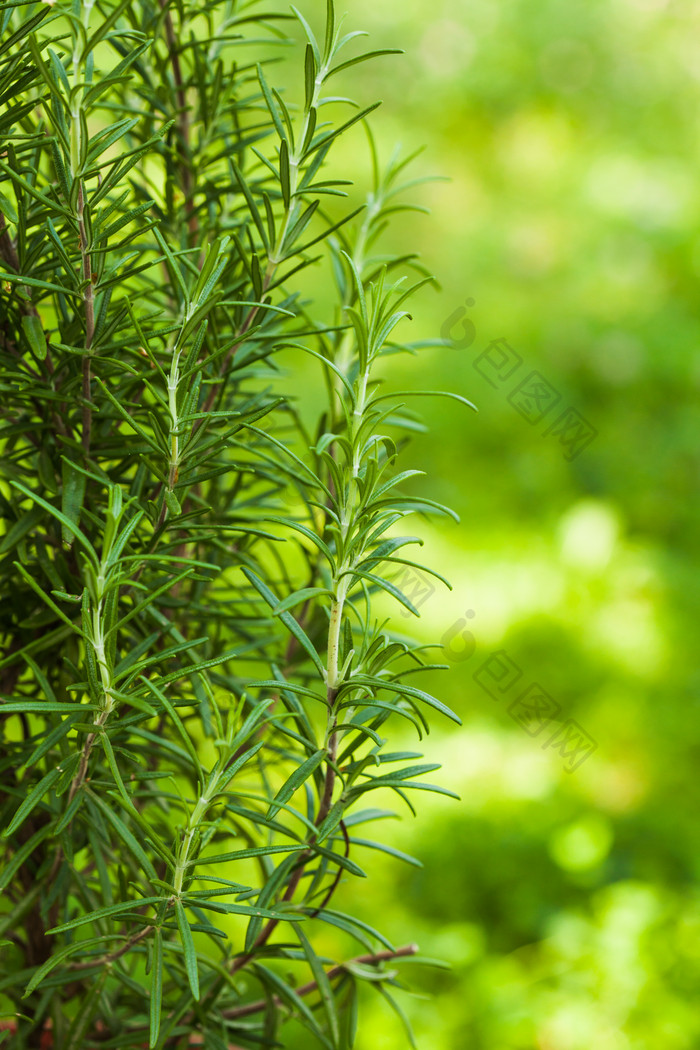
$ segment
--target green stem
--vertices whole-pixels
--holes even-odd
[[[189,860],[189,853],[193,839],[199,826],[204,818],[211,800],[205,796],[201,796],[188,820],[183,839],[178,853],[177,862],[174,874],[173,883],[174,894],[181,896],[186,871]]]

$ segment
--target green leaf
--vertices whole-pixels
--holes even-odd
[[[40,318],[34,314],[22,316],[22,328],[32,351],[40,361],[45,360],[47,352],[47,345],[46,338]]]
[[[23,865],[34,850],[52,831],[51,826],[47,825],[37,831],[18,849],[14,851],[10,861],[5,864],[0,877],[0,891],[5,889],[10,883],[17,872]]]
[[[387,580],[374,574],[365,571],[358,568],[354,568],[340,575],[349,575],[354,578],[358,578],[367,579],[391,595],[402,605],[415,615],[420,616],[418,610],[413,604],[394,584]]]
[[[405,862],[415,867],[422,868],[424,864],[416,858],[394,847],[373,841],[359,838],[352,836],[349,841],[353,844],[381,851],[388,855]]]
[[[341,1042],[339,1045],[339,1050],[353,1050],[356,1038],[358,1017],[358,1001],[357,986],[356,982],[352,982],[349,987],[345,1007],[341,1015]]]
[[[378,991],[387,1001],[402,1023],[408,1039],[409,1043],[413,1050],[417,1050],[417,1046],[410,1022],[402,1008],[386,989],[382,983],[374,985]]]
[[[280,118],[278,109],[274,101],[263,72],[262,67],[258,62],[257,67],[258,80],[260,84],[265,102],[280,140],[286,140],[286,132]]]
[[[326,588],[318,587],[308,587],[293,592],[277,604],[273,610],[273,615],[279,615],[279,613],[294,607],[307,601],[311,598],[320,595],[328,596],[332,597],[332,592]]]
[[[10,484],[36,503],[41,506],[53,516],[74,536],[87,552],[96,569],[99,564],[99,560],[91,543],[76,525],[61,511],[54,507],[40,496],[29,489],[23,484],[17,481],[11,480]]]
[[[473,403],[463,396],[453,392],[448,391],[430,390],[403,390],[395,394],[385,394],[372,398],[370,403],[373,405],[385,400],[390,399],[394,400],[408,396],[430,396],[443,397],[457,401],[478,412],[477,408]]]
[[[152,1050],[157,1045],[160,1026],[162,1006],[163,974],[163,958],[162,935],[160,928],[156,928],[154,932],[153,951],[153,957],[151,965],[151,978],[149,1011],[150,1021],[150,1027],[149,1046]]]
[[[317,72],[317,67],[314,54],[314,50],[311,44],[307,42],[305,53],[305,110],[307,111],[312,107],[315,89],[315,83]]]
[[[189,863],[192,867],[213,864],[221,865],[231,862],[235,862],[253,857],[262,857],[279,853],[301,852],[307,848],[304,844],[288,846],[266,846],[229,852],[222,854],[199,857]]]
[[[79,952],[85,952],[104,943],[110,938],[103,936],[73,942],[62,948],[53,951],[45,963],[34,972],[21,998],[26,999],[41,983],[50,972],[71,956]]]
[[[354,916],[326,908],[319,911],[317,917],[321,920],[337,927],[353,937],[368,950],[373,950],[372,940],[376,940],[391,952],[395,949],[395,945],[376,929]]]
[[[173,726],[183,742],[185,748],[189,754],[201,785],[205,784],[205,776],[198,756],[191,738],[175,709],[162,691],[144,676],[140,676],[140,679],[152,694],[156,696],[168,715]]]
[[[208,909],[221,914],[231,914],[252,916],[278,920],[282,919],[293,922],[300,922],[305,920],[304,916],[281,911],[277,911],[252,905],[247,905],[208,899],[190,893],[182,899],[187,906]]]
[[[328,63],[332,56],[335,37],[335,19],[334,0],[327,0],[326,5],[326,22],[324,42],[324,63]]]
[[[273,515],[266,515],[266,521],[282,524],[284,526],[300,533],[312,542],[326,557],[333,572],[335,569],[335,559],[329,547],[319,536],[306,526],[301,523],[294,520]]]
[[[288,801],[299,787],[308,779],[319,766],[327,755],[327,750],[324,748],[317,751],[295,770],[276,794],[272,803],[269,808],[266,816],[268,820],[273,818],[279,811],[280,807]]]
[[[11,200],[2,193],[0,193],[0,212],[11,222],[16,224],[18,220],[17,212],[15,207]]]
[[[14,284],[25,285],[31,288],[37,288],[43,290],[78,299],[80,294],[74,290],[60,285],[24,275],[18,275],[4,270],[0,270],[0,277],[3,281],[7,281]],[[0,169],[3,163],[0,160]]]
[[[73,217],[70,211],[56,200],[52,200],[43,194],[31,183],[16,171],[11,168],[4,160],[0,159],[0,169],[18,186],[40,203],[46,207],[49,213],[59,212],[71,221]],[[42,286],[43,282],[37,282],[24,276],[19,278],[15,275],[3,274],[3,278],[7,280],[17,279],[26,284]],[[46,285],[47,287],[52,289],[56,286]]]
[[[305,159],[318,150],[326,148],[330,143],[340,136],[351,127],[359,121],[364,120],[367,116],[381,105],[381,102],[377,102],[367,107],[337,128],[320,136],[306,151],[304,158]]]
[[[164,492],[164,498],[169,511],[175,517],[181,516],[182,510],[181,505],[173,490],[166,488]]]
[[[19,562],[13,562],[15,567],[30,587],[37,595],[55,614],[60,619],[76,633],[87,640],[87,636],[83,632],[56,604],[42,589],[39,585],[27,571]],[[42,705],[44,709],[48,710],[47,706]]]
[[[312,48],[316,63],[319,67],[321,64],[321,54],[314,34],[308,22],[296,7],[292,4],[291,10],[299,21],[304,29],[308,40]]]
[[[44,513],[41,508],[34,506],[28,511],[24,513],[10,528],[4,537],[0,546],[0,554],[4,554],[13,549],[44,517]]]
[[[320,1027],[312,1011],[303,1000],[295,991],[293,987],[285,982],[282,977],[258,961],[253,961],[253,967],[254,971],[263,985],[269,987],[279,998],[285,1004],[303,1020],[321,1043],[330,1050],[332,1050],[332,1046]]]
[[[414,699],[424,703],[447,717],[457,724],[462,726],[462,722],[458,715],[443,703],[436,698],[420,689],[393,681],[390,684],[385,682],[385,687],[397,692],[399,695]]]
[[[2,831],[2,837],[7,838],[16,831],[58,779],[62,772],[61,768],[53,768],[46,773],[44,777],[37,783],[20,805],[9,825]]]
[[[302,646],[309,656],[319,672],[323,675],[325,670],[316,650],[304,631],[294,618],[287,612],[282,612],[278,615],[282,622]],[[279,601],[272,591],[250,569],[242,568],[243,573],[249,581],[259,592],[272,610],[277,608]]]
[[[60,714],[73,714],[97,710],[97,705],[93,704],[61,703],[63,702],[54,703],[47,701],[24,701],[6,702],[0,703],[0,713],[6,715],[15,713]]]
[[[73,464],[66,457],[62,457],[62,512],[67,520],[71,522],[75,529],[79,529],[79,521],[85,493],[87,478],[83,472],[75,469]],[[62,535],[64,544],[69,546],[73,543],[74,532],[65,525],[62,525]]]
[[[86,1038],[94,1017],[100,1005],[104,987],[110,972],[105,968],[99,975],[94,978],[86,993],[81,1000],[80,1008],[73,1019],[72,1023],[63,1043],[65,1050],[83,1050]]]
[[[300,927],[295,927],[295,934],[299,940],[317,985],[328,1021],[333,1045],[337,1046],[340,1037],[338,1017],[333,992],[327,975],[321,961],[314,951],[310,942]]]
[[[156,872],[150,860],[143,847],[119,816],[114,812],[110,808],[102,798],[92,792],[90,801],[97,805],[113,828],[117,835],[132,854],[139,862],[144,870],[151,879],[156,879]]]
[[[46,931],[50,934],[59,934],[90,923],[98,922],[103,919],[110,918],[130,912],[134,912],[139,920],[143,923],[143,917],[137,914],[139,910],[148,906],[154,906],[162,903],[168,899],[161,896],[152,896],[135,899],[131,901],[121,902],[84,914]]]
[[[195,1000],[199,1001],[200,996],[197,957],[191,930],[181,901],[178,898],[175,902],[175,910],[178,928],[180,932],[185,962],[185,966],[192,994]]]
[[[335,74],[350,67],[368,60],[386,55],[397,54],[404,54],[405,52],[400,49],[380,49],[368,52],[345,61],[332,68],[328,73],[326,80]]]
[[[289,150],[287,140],[283,138],[280,143],[280,185],[284,206],[287,211],[290,207],[291,193],[290,175]]]

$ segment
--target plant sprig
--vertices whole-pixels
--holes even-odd
[[[450,512],[413,489],[418,472],[397,465],[414,422],[402,392],[386,389],[385,358],[414,348],[403,339],[407,302],[428,280],[417,259],[378,251],[381,236],[414,184],[397,154],[383,170],[370,133],[373,189],[364,203],[333,167],[334,146],[377,105],[344,109],[327,84],[391,50],[352,53],[359,33],[342,33],[331,0],[319,35],[296,7],[291,15],[236,1],[58,1],[6,7],[0,48],[0,352],[3,391],[0,567],[8,599],[2,605],[0,809],[4,859],[0,937],[9,939],[0,992],[15,1015],[17,1045],[33,1045],[51,1032],[55,1046],[174,1047],[196,1034],[212,1047],[274,1045],[287,1016],[303,1022],[318,1045],[340,1049],[353,1046],[358,988],[399,988],[397,962],[418,949],[392,946],[381,932],[337,908],[345,881],[365,878],[363,847],[417,862],[352,830],[387,814],[366,804],[369,791],[391,792],[410,807],[413,790],[447,791],[422,779],[438,768],[415,753],[384,750],[395,726],[406,722],[422,736],[432,712],[460,721],[439,699],[413,685],[409,676],[438,666],[376,615],[379,594],[418,612],[393,580],[397,566],[418,566],[406,549],[421,539],[398,531],[407,516]],[[319,368],[326,396],[312,433],[286,388],[277,353],[291,353],[310,380]],[[270,50],[294,32],[302,32],[298,81],[290,96],[275,84]],[[303,271],[320,260],[334,282],[335,314],[329,321],[303,295]],[[336,938],[338,957],[329,960],[319,947],[324,929]]]

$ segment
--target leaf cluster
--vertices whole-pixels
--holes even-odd
[[[415,258],[378,254],[378,241],[410,185],[398,154],[382,171],[369,134],[374,184],[365,205],[354,206],[348,181],[332,177],[333,145],[373,109],[329,94],[329,81],[382,52],[353,52],[359,33],[343,33],[330,0],[319,40],[301,12],[277,14],[254,2],[171,0],[58,0],[4,5],[0,30],[0,183],[1,534],[0,805],[3,856],[0,937],[6,939],[0,994],[14,1016],[11,1046],[37,1046],[49,1030],[60,1047],[186,1046],[195,1032],[211,1047],[279,1045],[279,1027],[289,1015],[304,1023],[320,1045],[341,1050],[354,1045],[358,985],[368,983],[394,1004],[395,960],[414,954],[333,904],[341,880],[365,879],[363,850],[378,849],[417,862],[355,831],[392,814],[382,806],[390,792],[410,809],[413,790],[443,790],[421,779],[438,768],[414,752],[385,750],[390,727],[403,721],[422,736],[431,710],[458,721],[440,700],[412,683],[433,666],[429,654],[376,619],[380,592],[418,613],[391,578],[414,561],[405,550],[420,537],[398,533],[406,516],[450,512],[406,487],[417,472],[395,466],[409,434],[421,426],[401,393],[386,393],[376,369],[386,356],[417,349],[396,339],[406,301],[427,278]],[[312,434],[285,388],[276,355],[281,351],[320,371],[326,394]],[[299,274],[320,260],[334,284],[335,316],[323,323],[300,293]],[[274,47],[291,45],[292,31],[304,36],[297,103],[274,85]],[[361,953],[339,964],[318,947],[330,930]]]

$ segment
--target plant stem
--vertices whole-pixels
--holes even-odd
[[[318,828],[327,817],[331,807],[336,775],[334,767],[337,759],[338,741],[338,735],[333,727],[329,740],[326,771],[323,794],[320,801],[319,808],[315,823]]]
[[[419,949],[417,944],[410,944],[394,950],[386,950],[373,954],[361,955],[331,967],[326,973],[328,980],[332,979],[342,973],[351,964],[366,965],[376,965],[383,962],[415,955]],[[268,1006],[268,1000],[262,999],[237,1007],[222,1010],[222,1016],[229,1020],[245,1017],[262,1011]],[[318,982],[314,980],[296,988],[294,993],[298,996],[306,996],[318,988]],[[275,996],[272,1001],[275,1007],[279,1008],[284,1004]]]
[[[297,202],[294,196],[297,186],[299,164],[301,163],[301,150],[304,144],[309,126],[311,109],[317,106],[321,87],[327,71],[325,67],[316,75],[313,96],[309,109],[305,112],[301,133],[299,137],[299,147],[289,157],[290,181],[290,200],[285,212],[284,220],[268,258],[268,264],[263,280],[262,291],[264,296],[280,263],[285,260],[281,257],[285,239]],[[223,376],[235,351],[255,319],[260,308],[256,303],[247,314],[239,330],[238,335],[224,357],[219,374]],[[210,411],[217,396],[217,388],[213,386],[201,410],[205,412]]]
[[[161,9],[164,13],[164,24],[166,43],[173,73],[177,110],[177,124],[179,144],[181,183],[184,199],[184,215],[187,220],[188,233],[191,243],[195,241],[199,232],[198,223],[193,204],[193,176],[191,164],[189,112],[177,41],[169,6],[168,0],[159,0]]]
[[[72,174],[78,184],[76,214],[78,228],[83,290],[83,303],[85,322],[85,352],[82,363],[82,446],[87,459],[90,451],[92,416],[91,387],[91,349],[94,336],[94,288],[92,278],[92,267],[85,221],[85,198],[81,167],[83,160],[83,109],[84,87],[81,83],[85,71],[81,35],[75,30],[73,44],[73,98],[71,106],[70,143],[70,159]],[[89,35],[89,22],[94,0],[84,0],[80,5],[80,16],[86,40]]]
[[[205,796],[201,796],[188,820],[186,831],[179,851],[173,881],[173,887],[175,895],[180,896],[188,863],[190,847],[196,831],[204,817],[211,800]]]
[[[68,794],[67,807],[69,806],[87,778],[91,753],[96,739],[102,727],[105,723],[109,715],[109,711],[105,707],[94,722],[95,729],[87,735],[82,750],[77,771],[71,783]],[[51,884],[60,867],[64,856],[63,848],[59,841],[48,881]],[[53,923],[55,926],[55,914]]]
[[[240,345],[259,312],[260,306],[256,304],[251,307],[243,321],[233,342],[224,356],[219,373],[219,379],[223,379],[232,358],[236,350]],[[204,402],[201,411],[210,412],[220,392],[217,386],[213,385]],[[276,266],[269,266],[264,277],[262,291],[264,296],[275,272]],[[195,420],[194,429],[198,429],[203,420]]]
[[[72,801],[78,791],[86,779],[91,752],[100,730],[108,718],[109,713],[105,708],[99,715],[95,722],[95,731],[88,734],[82,749],[80,761],[77,772],[71,783],[68,796],[68,805]]]
[[[108,965],[115,961],[124,955],[136,944],[145,938],[155,927],[148,925],[126,939],[123,945],[118,949],[110,953],[88,961],[71,963],[69,968],[73,971],[80,971],[103,966]]]

